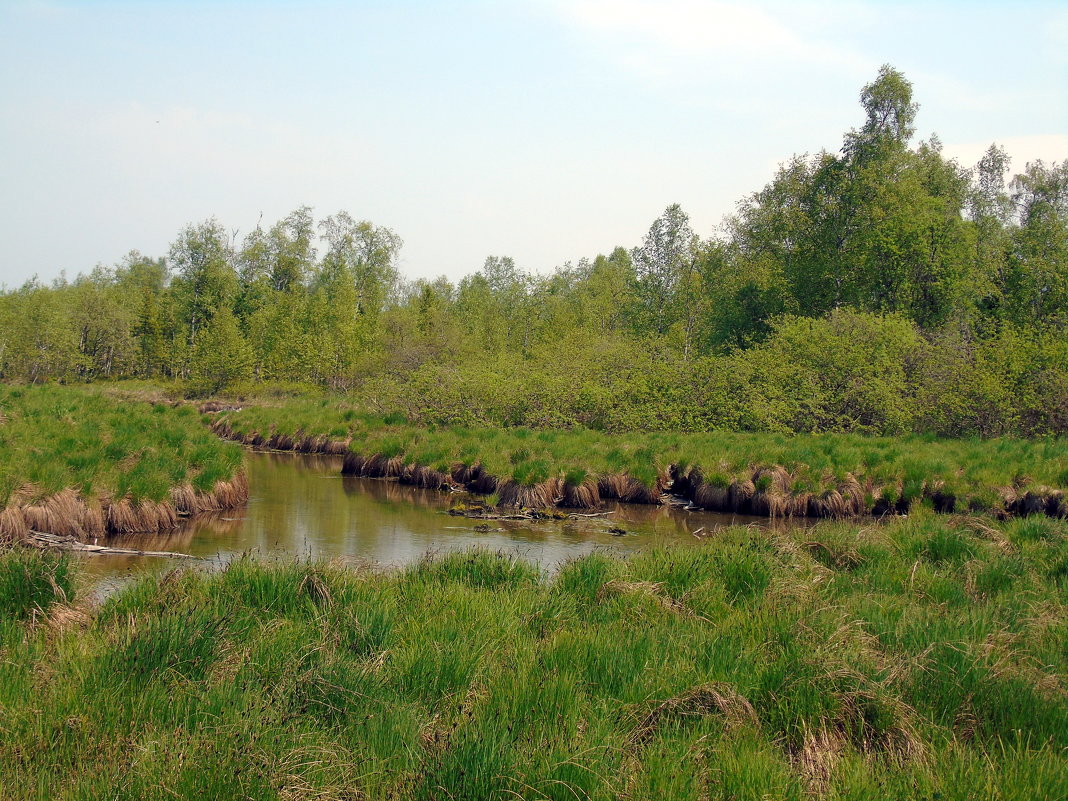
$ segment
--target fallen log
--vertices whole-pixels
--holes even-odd
[[[81,542],[72,536],[64,536],[30,530],[24,538],[26,543],[39,548],[51,548],[95,555],[123,555],[179,558],[199,560],[204,558],[188,554],[165,551],[156,551],[96,545]]]

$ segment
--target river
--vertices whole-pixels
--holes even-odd
[[[201,558],[199,563],[217,567],[242,554],[320,559],[341,559],[381,566],[399,566],[415,561],[427,553],[479,547],[497,550],[535,562],[549,573],[563,561],[599,549],[623,554],[662,543],[696,544],[719,528],[733,524],[772,525],[767,519],[688,511],[678,507],[607,503],[604,517],[556,521],[483,521],[446,514],[452,499],[449,494],[402,485],[394,481],[340,476],[341,457],[250,451],[245,455],[251,495],[247,506],[219,514],[200,515],[165,535],[128,537],[109,540],[108,544],[137,549],[180,552]],[[86,571],[103,591],[141,573],[163,571],[188,561],[162,557],[101,555],[84,557]]]

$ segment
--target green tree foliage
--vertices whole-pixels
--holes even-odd
[[[816,431],[851,431],[869,433],[902,433],[912,429],[914,410],[913,367],[922,352],[923,340],[914,324],[897,314],[879,315],[840,309],[823,318],[784,316],[773,321],[769,337],[761,345],[735,353],[731,359],[738,373],[746,375],[748,420],[743,425],[754,430]]]
[[[232,306],[238,292],[238,279],[232,263],[232,256],[225,230],[218,221],[212,219],[199,224],[188,226],[171,246],[169,259],[171,268],[175,273],[173,288],[179,310],[179,319],[186,333],[189,345],[194,345],[198,334],[220,309]]]
[[[191,374],[195,387],[206,394],[215,393],[236,383],[252,379],[254,354],[238,327],[235,317],[227,307],[221,307],[203,329],[193,350],[191,364]]]
[[[1018,322],[1055,318],[1063,320],[1068,313],[1068,159],[1058,164],[1047,165],[1041,161],[1028,164],[1024,172],[1012,180],[1012,196],[1019,222],[1011,237],[1006,293],[1009,299],[1011,318]]]
[[[605,334],[623,329],[628,312],[635,304],[634,287],[636,280],[633,262],[629,253],[623,247],[616,247],[609,256],[599,255],[592,261],[583,261],[578,265],[573,303],[580,319],[580,326],[599,334]]]
[[[5,376],[12,376],[33,383],[43,380],[73,378],[85,360],[81,352],[72,306],[68,301],[69,287],[65,282],[58,282],[51,288],[45,287],[35,280],[31,280],[18,290],[4,295],[0,315],[0,362]]]
[[[328,246],[320,276],[326,283],[344,281],[353,285],[356,312],[373,323],[395,288],[399,278],[395,263],[403,241],[388,228],[376,226],[367,221],[356,222],[347,212],[340,212],[323,221],[319,227]]]
[[[132,253],[119,264],[47,288],[35,282],[0,295],[0,377],[26,381],[107,379],[134,376],[188,380],[201,392],[248,380],[312,383],[354,393],[373,409],[431,422],[635,429],[739,429],[789,431],[932,432],[945,435],[1049,434],[1068,431],[1068,187],[1068,162],[1032,164],[1013,177],[1007,152],[995,143],[971,170],[946,157],[936,136],[914,144],[918,108],[910,81],[886,65],[861,91],[858,125],[845,133],[837,149],[787,158],[765,186],[747,196],[709,239],[700,238],[680,205],[666,207],[635,249],[622,247],[545,272],[527,272],[508,256],[489,255],[478,271],[459,280],[402,281],[396,266],[402,242],[395,232],[342,211],[317,222],[307,206],[238,238],[213,219],[186,227],[163,261]]]
[[[678,204],[672,204],[651,226],[640,247],[633,249],[631,256],[635,273],[636,316],[639,329],[650,330],[661,335],[667,334],[673,325],[681,324],[685,327],[684,347],[688,349],[696,312],[692,304],[698,247],[698,240],[690,225],[689,217]]]
[[[727,224],[731,247],[711,272],[712,282],[727,289],[723,302],[739,302],[750,325],[721,314],[713,327],[725,343],[738,343],[767,333],[766,318],[780,310],[818,317],[845,305],[864,310],[903,313],[924,327],[934,327],[968,304],[987,284],[976,280],[976,265],[966,257],[970,235],[962,213],[969,202],[969,173],[943,157],[937,138],[909,150],[916,109],[909,84],[899,72],[885,66],[861,94],[866,120],[862,127],[847,134],[840,155],[797,156],[782,166],[771,183],[741,203],[737,217]]]
[[[861,166],[869,162],[883,159],[895,151],[904,150],[915,131],[915,120],[919,105],[913,101],[911,84],[901,72],[888,65],[883,65],[874,81],[863,87],[859,99],[867,117],[861,129],[848,133],[843,150],[853,164]]]

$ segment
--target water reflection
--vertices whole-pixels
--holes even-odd
[[[478,521],[444,514],[450,502],[448,494],[401,485],[396,482],[340,476],[341,459],[333,456],[249,452],[246,457],[251,496],[246,508],[198,517],[165,536],[123,538],[115,541],[127,547],[183,552],[202,558],[209,565],[220,565],[243,553],[278,554],[330,559],[342,556],[390,566],[412,562],[429,551],[445,551],[478,546],[507,552],[535,561],[550,571],[563,561],[599,548],[624,553],[660,543],[694,544],[701,541],[691,533],[702,528],[707,532],[732,523],[770,525],[766,519],[687,511],[673,507],[655,507],[609,503],[604,517],[562,521]],[[171,569],[177,562],[157,557],[99,556],[86,558],[86,569],[108,583],[142,572]],[[626,530],[623,536],[614,536],[609,527]]]

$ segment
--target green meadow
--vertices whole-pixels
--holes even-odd
[[[241,448],[222,442],[205,428],[194,409],[163,404],[124,403],[92,390],[51,385],[31,386],[0,386],[0,508],[18,494],[28,501],[41,500],[68,488],[77,489],[84,497],[108,496],[157,501],[167,499],[173,486],[189,483],[203,491],[210,491],[217,481],[230,479],[241,469]]]
[[[625,560],[598,553],[567,563],[553,577],[507,555],[478,551],[426,559],[401,571],[375,572],[332,564],[241,559],[218,574],[192,570],[142,578],[99,603],[87,596],[77,566],[66,559],[23,549],[0,554],[0,795],[6,798],[489,799],[1030,799],[1068,796],[1068,522],[1038,517],[1003,522],[919,512],[907,520],[861,526],[835,522],[786,533],[731,527],[697,548],[652,550]]]

